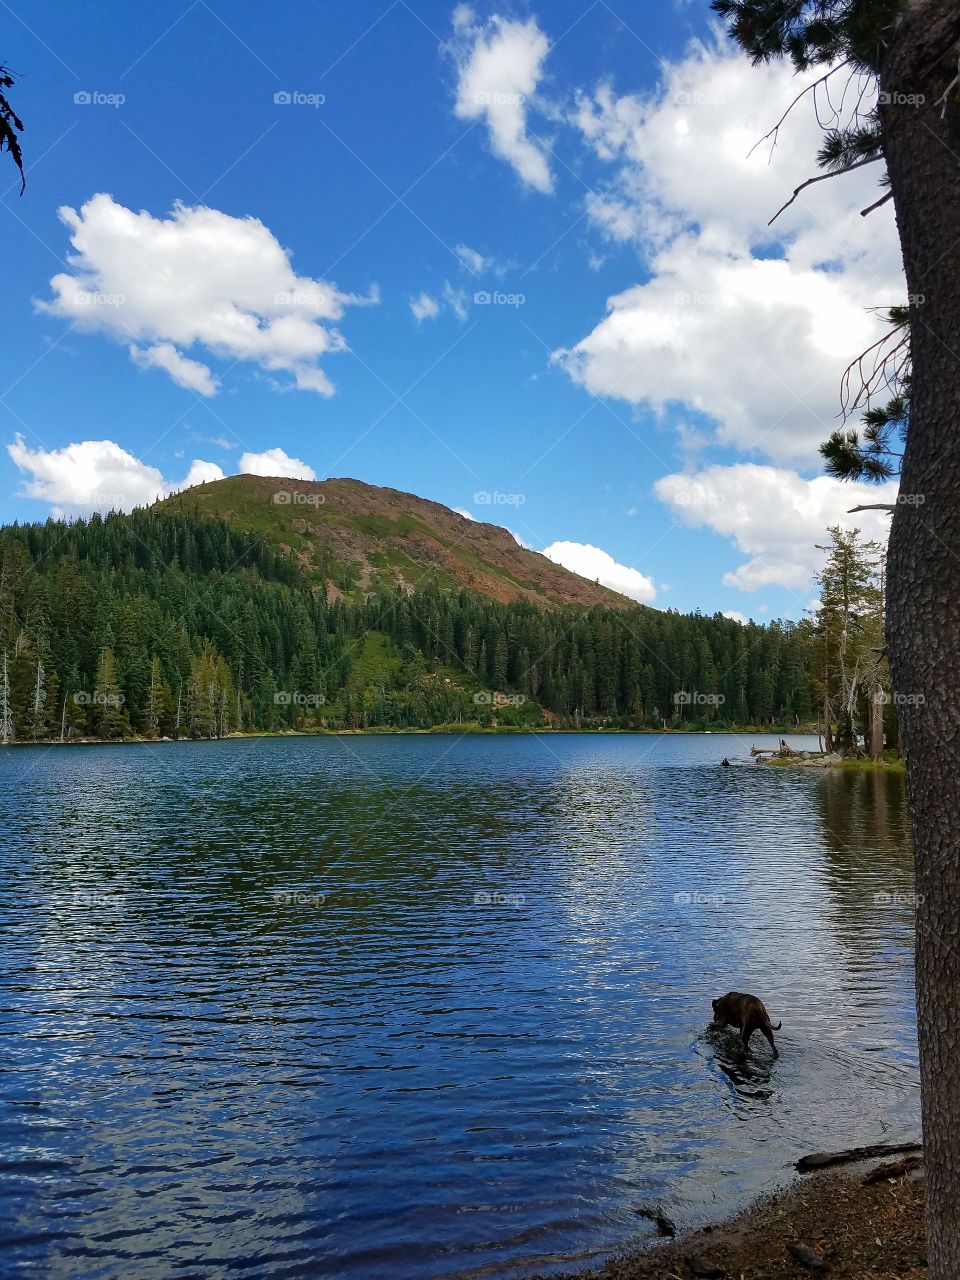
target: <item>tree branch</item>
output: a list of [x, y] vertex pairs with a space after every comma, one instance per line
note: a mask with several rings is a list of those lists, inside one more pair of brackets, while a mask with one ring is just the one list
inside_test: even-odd
[[849, 173], [867, 165], [883, 160], [884, 156], [872, 156], [859, 160], [843, 169], [818, 175], [807, 180], [795, 189], [791, 197], [774, 215], [768, 222], [768, 226], [773, 224], [780, 215], [795, 202], [799, 195], [810, 186], [822, 181]]
[[815, 93], [818, 87], [826, 83], [833, 74], [849, 64], [850, 59], [845, 59], [802, 90], [791, 102], [775, 125], [757, 141], [747, 154], [748, 160], [752, 155], [754, 150], [769, 138], [773, 137], [773, 147], [777, 144], [779, 130], [793, 109], [809, 93]]
[[862, 210], [860, 216], [865, 217], [886, 203], [893, 198], [893, 192], [889, 191], [875, 202], [866, 208]]
[[871, 510], [884, 510], [892, 512], [896, 510], [896, 504], [879, 503], [875, 504], [865, 504], [856, 506], [848, 510], [848, 514]]

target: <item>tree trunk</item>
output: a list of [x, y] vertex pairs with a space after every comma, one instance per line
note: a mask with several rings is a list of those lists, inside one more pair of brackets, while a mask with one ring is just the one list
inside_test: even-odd
[[887, 618], [890, 661], [908, 773], [917, 873], [917, 994], [931, 1280], [955, 1280], [960, 1274], [960, 911], [960, 710], [960, 304], [960, 85], [950, 89], [945, 110], [938, 100], [957, 73], [960, 7], [956, 0], [908, 0], [904, 15], [891, 32], [880, 79], [885, 146], [910, 297], [913, 380], [910, 427], [901, 480], [901, 501], [894, 515], [889, 549]]
[[883, 707], [882, 692], [879, 688], [871, 691], [870, 712], [870, 755], [874, 761], [880, 761], [883, 757], [884, 738], [883, 723]]

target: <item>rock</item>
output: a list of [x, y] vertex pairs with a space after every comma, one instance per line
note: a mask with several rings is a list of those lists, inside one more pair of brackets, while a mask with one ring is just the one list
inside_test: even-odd
[[827, 1264], [807, 1246], [802, 1244], [788, 1243], [787, 1250], [798, 1264], [812, 1271], [822, 1272], [827, 1270]]
[[640, 1216], [648, 1218], [656, 1225], [658, 1232], [661, 1236], [672, 1238], [676, 1236], [677, 1232], [676, 1225], [659, 1207], [640, 1206], [634, 1211]]

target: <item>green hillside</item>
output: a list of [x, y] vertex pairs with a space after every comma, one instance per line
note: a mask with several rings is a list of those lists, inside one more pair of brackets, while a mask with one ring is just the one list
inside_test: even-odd
[[[176, 736], [215, 737], [239, 731], [544, 727], [627, 728], [790, 725], [810, 719], [808, 626], [743, 626], [729, 619], [654, 610], [607, 592], [614, 607], [592, 598], [600, 589], [517, 545], [506, 531], [469, 522], [439, 506], [349, 481], [326, 482], [324, 502], [310, 505], [311, 520], [289, 514], [299, 506], [272, 500], [280, 482], [244, 477], [209, 485], [130, 515], [0, 528], [0, 735], [7, 741]], [[435, 551], [452, 529], [465, 538]], [[335, 496], [347, 485], [349, 502]]]

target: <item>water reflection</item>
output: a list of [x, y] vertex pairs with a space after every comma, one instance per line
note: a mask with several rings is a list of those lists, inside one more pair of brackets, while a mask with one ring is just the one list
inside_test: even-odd
[[[918, 1120], [910, 936], [912, 875], [902, 777], [719, 767], [735, 745], [721, 737], [407, 738], [318, 739], [0, 753], [0, 923], [8, 940], [0, 968], [4, 1086], [0, 1100], [0, 1140], [11, 1157], [0, 1175], [7, 1266], [51, 1274], [217, 1275], [241, 1263], [264, 1275], [454, 1276], [485, 1265], [522, 1274], [647, 1233], [635, 1207], [655, 1201], [682, 1225], [706, 1218], [772, 1183], [808, 1148], [914, 1136]], [[761, 1046], [741, 1056], [737, 1035], [708, 1033], [712, 997], [729, 989], [756, 990], [782, 1027], [777, 1062]]]

